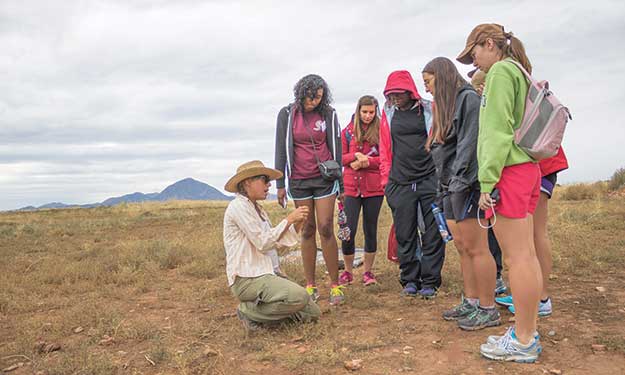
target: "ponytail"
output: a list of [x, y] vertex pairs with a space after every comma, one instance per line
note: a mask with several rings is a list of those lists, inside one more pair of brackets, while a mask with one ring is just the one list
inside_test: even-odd
[[518, 38], [514, 36], [512, 32], [504, 32], [503, 34], [505, 38], [501, 46], [499, 46], [501, 49], [504, 57], [509, 57], [520, 63], [529, 74], [533, 73], [532, 72], [532, 66], [526, 54], [525, 49], [522, 42]]

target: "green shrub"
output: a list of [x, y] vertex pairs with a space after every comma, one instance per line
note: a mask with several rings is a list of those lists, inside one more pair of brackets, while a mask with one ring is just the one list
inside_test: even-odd
[[625, 188], [625, 167], [622, 168], [618, 169], [617, 169], [612, 176], [608, 182], [608, 190], [611, 191], [616, 191], [622, 189], [620, 188]]

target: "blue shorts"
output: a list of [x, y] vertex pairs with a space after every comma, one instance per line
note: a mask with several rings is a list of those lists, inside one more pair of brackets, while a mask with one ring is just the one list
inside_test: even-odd
[[553, 191], [555, 187], [557, 180], [557, 172], [545, 176], [541, 178], [541, 186], [540, 191], [548, 196], [549, 199], [551, 199]]

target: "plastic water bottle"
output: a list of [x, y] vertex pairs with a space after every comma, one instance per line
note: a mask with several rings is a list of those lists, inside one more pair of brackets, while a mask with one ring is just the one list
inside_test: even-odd
[[454, 239], [451, 234], [447, 225], [443, 212], [436, 204], [432, 203], [431, 205], [432, 211], [437, 224], [438, 229], [444, 242], [446, 243]]

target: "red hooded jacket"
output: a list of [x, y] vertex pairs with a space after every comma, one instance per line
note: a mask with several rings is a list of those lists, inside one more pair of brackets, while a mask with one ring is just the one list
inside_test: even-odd
[[[379, 145], [371, 144], [365, 140], [362, 145], [359, 145], [354, 134], [354, 125], [352, 120], [347, 127], [343, 129], [341, 138], [342, 142], [342, 163], [344, 167], [343, 177], [344, 187], [344, 195], [352, 197], [357, 197], [361, 196], [364, 198], [384, 195], [384, 191], [380, 183], [380, 170]], [[369, 157], [369, 167], [357, 170], [351, 168], [350, 163], [356, 160], [355, 153], [359, 152]]]
[[422, 99], [418, 92], [412, 76], [407, 70], [393, 71], [389, 76], [384, 91], [384, 95], [387, 99], [381, 117], [379, 143], [380, 141], [380, 163], [381, 187], [384, 188], [387, 183], [390, 172], [393, 154], [390, 130], [390, 125], [395, 109], [388, 99], [388, 94], [392, 92], [402, 91], [403, 92], [408, 91], [413, 100], [418, 100], [423, 107], [426, 123], [426, 128], [431, 130], [431, 125], [432, 115], [431, 117], [432, 102]]

